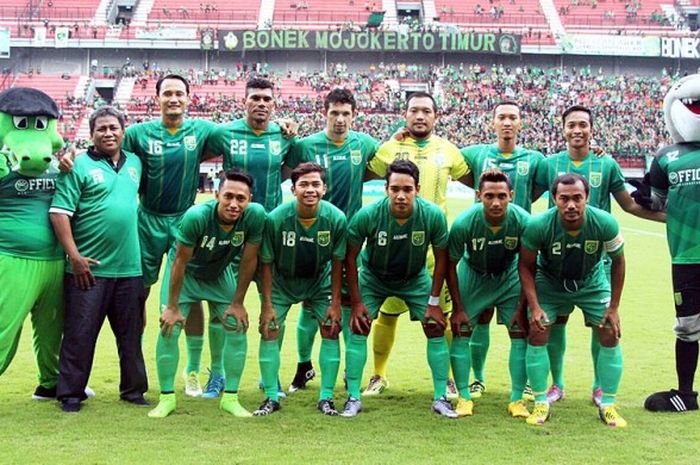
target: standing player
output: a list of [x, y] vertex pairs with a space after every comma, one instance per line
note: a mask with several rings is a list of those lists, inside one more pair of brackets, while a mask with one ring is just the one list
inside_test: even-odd
[[[325, 180], [327, 188], [325, 199], [343, 211], [347, 218], [351, 218], [362, 206], [362, 189], [367, 163], [376, 153], [378, 142], [369, 135], [351, 130], [353, 118], [356, 110], [356, 102], [351, 92], [345, 89], [337, 88], [329, 92], [324, 101], [326, 121], [326, 129], [296, 142], [291, 152], [287, 163], [292, 169], [302, 162], [313, 161], [321, 165], [325, 170]], [[296, 373], [289, 389], [290, 393], [302, 388], [316, 375], [310, 359], [318, 324], [312, 317], [308, 305], [304, 305], [297, 324], [298, 363]], [[346, 337], [347, 319], [349, 312], [349, 299], [345, 286], [342, 294], [343, 332]]]
[[[254, 275], [266, 215], [262, 205], [250, 203], [253, 182], [249, 175], [236, 170], [227, 172], [215, 200], [191, 207], [182, 218], [177, 235], [177, 247], [170, 251], [161, 293], [162, 299], [161, 332], [158, 338], [156, 356], [161, 393], [159, 405], [149, 413], [149, 417], [164, 418], [176, 408], [174, 384], [179, 359], [178, 338], [181, 324], [185, 323], [191, 303], [207, 300], [212, 320], [218, 319], [225, 327], [223, 356], [224, 360], [225, 390], [220, 405], [221, 409], [238, 417], [252, 416], [239, 403], [237, 391], [245, 362], [247, 347], [248, 314], [243, 304], [248, 286]], [[240, 266], [236, 270], [231, 262], [240, 255]], [[182, 313], [179, 307], [184, 304]]]
[[[536, 176], [536, 186], [535, 199], [550, 187], [556, 178], [563, 173], [574, 173], [583, 177], [588, 181], [590, 188], [589, 204], [607, 212], [611, 211], [610, 200], [611, 194], [623, 210], [638, 217], [662, 222], [666, 220], [663, 213], [646, 210], [637, 204], [625, 188], [625, 179], [617, 162], [610, 156], [597, 157], [590, 149], [590, 142], [593, 132], [592, 128], [593, 122], [591, 110], [582, 106], [572, 106], [565, 111], [562, 116], [564, 137], [567, 143], [567, 150], [558, 153], [547, 158], [539, 165]], [[556, 402], [564, 397], [563, 364], [566, 345], [565, 326], [568, 320], [568, 315], [560, 315], [556, 322], [552, 325], [547, 349], [550, 357], [553, 383], [548, 390], [548, 398], [550, 402]], [[598, 371], [596, 364], [600, 347], [596, 331], [591, 332], [591, 352], [594, 365], [594, 383], [592, 387], [592, 401], [599, 406], [602, 393]], [[606, 273], [610, 276], [610, 261], [604, 257], [606, 264]], [[554, 199], [550, 194], [549, 206], [554, 206]]]
[[[550, 403], [547, 398], [547, 380], [550, 369], [549, 355], [546, 347], [552, 322], [560, 315], [569, 315], [576, 306], [582, 309], [587, 324], [593, 327], [601, 344], [596, 363], [602, 394], [599, 412], [601, 420], [609, 426], [624, 427], [627, 423], [617, 412], [614, 403], [622, 373], [622, 356], [619, 344], [620, 330], [619, 305], [624, 283], [625, 267], [622, 238], [617, 222], [609, 213], [586, 204], [589, 197], [589, 185], [585, 178], [577, 174], [564, 174], [555, 179], [550, 192], [557, 206], [531, 219], [523, 236], [520, 254], [519, 273], [523, 289], [530, 309], [529, 336], [526, 358], [527, 372], [535, 398], [533, 413], [525, 421], [532, 425], [542, 425], [550, 417]], [[603, 261], [605, 253], [612, 259], [611, 280], [606, 277]]]
[[489, 168], [480, 175], [477, 195], [480, 202], [459, 216], [452, 225], [449, 237], [449, 260], [447, 279], [453, 303], [451, 321], [453, 337], [450, 353], [455, 380], [460, 396], [456, 410], [460, 416], [471, 415], [473, 406], [470, 392], [469, 375], [472, 358], [470, 352], [471, 322], [477, 321], [484, 310], [496, 307], [498, 311], [498, 323], [506, 325], [511, 339], [509, 365], [512, 387], [508, 412], [514, 417], [526, 417], [530, 415], [522, 398], [527, 378], [525, 365], [526, 343], [526, 328], [517, 269], [517, 258], [522, 234], [529, 216], [525, 210], [511, 203], [512, 193], [509, 176], [497, 169]]
[[[449, 363], [449, 351], [445, 335], [446, 321], [442, 310], [439, 306], [439, 296], [444, 280], [448, 234], [446, 218], [435, 204], [416, 197], [420, 189], [418, 167], [408, 160], [397, 160], [388, 167], [386, 175], [386, 198], [361, 209], [352, 219], [348, 234], [347, 275], [352, 307], [350, 322], [351, 332], [346, 343], [346, 357], [348, 392], [349, 396], [342, 414], [346, 417], [355, 417], [362, 409], [360, 398], [360, 385], [367, 356], [367, 340], [372, 320], [376, 319], [381, 305], [389, 297], [401, 298], [409, 307], [411, 319], [421, 321], [427, 340], [427, 357], [432, 376], [434, 392], [432, 410], [451, 419], [458, 416], [445, 397]], [[426, 258], [429, 246], [433, 247], [435, 265], [432, 280], [426, 268]], [[357, 258], [366, 240], [368, 246], [361, 255], [362, 269], [358, 274]]]
[[260, 318], [260, 329], [261, 335], [259, 361], [266, 397], [259, 409], [253, 413], [258, 416], [268, 415], [280, 409], [278, 389], [276, 385], [280, 362], [280, 348], [277, 340], [289, 309], [295, 303], [309, 300], [314, 316], [320, 325], [322, 340], [319, 362], [321, 370], [321, 388], [317, 407], [324, 415], [338, 415], [332, 399], [340, 361], [339, 336], [341, 321], [341, 295], [343, 264], [345, 256], [347, 223], [344, 214], [331, 204], [321, 199], [326, 191], [323, 168], [315, 163], [307, 162], [296, 167], [291, 173], [292, 189], [295, 199], [274, 209], [267, 217], [261, 254], [262, 296], [262, 308]]
[[[503, 101], [494, 106], [492, 125], [497, 140], [495, 144], [479, 144], [460, 149], [471, 171], [472, 178], [477, 182], [484, 171], [493, 167], [500, 169], [509, 177], [513, 192], [512, 203], [530, 212], [535, 184], [535, 176], [538, 164], [544, 159], [544, 155], [538, 151], [527, 149], [517, 145], [517, 138], [522, 125], [521, 113], [518, 104], [512, 101]], [[474, 382], [470, 384], [471, 398], [479, 398], [486, 389], [484, 367], [490, 343], [489, 325], [493, 315], [493, 309], [486, 309], [474, 324], [470, 344]]]
[[[368, 165], [368, 169], [380, 177], [385, 177], [389, 165], [396, 159], [409, 160], [416, 164], [420, 172], [421, 197], [436, 204], [446, 213], [446, 199], [448, 180], [457, 180], [467, 185], [471, 182], [469, 176], [469, 169], [458, 148], [446, 140], [433, 134], [438, 114], [434, 98], [429, 94], [422, 92], [415, 92], [408, 98], [405, 116], [408, 136], [401, 140], [393, 139], [383, 144]], [[374, 374], [362, 395], [377, 395], [387, 387], [386, 368], [395, 337], [397, 317], [408, 309], [398, 298], [391, 297], [386, 301], [381, 310], [374, 329]], [[450, 303], [446, 286], [440, 294], [440, 305], [445, 312], [449, 312]], [[434, 257], [430, 252], [427, 259], [428, 268], [431, 272], [434, 267]], [[449, 397], [457, 395], [450, 392], [455, 387], [452, 383], [448, 390]]]

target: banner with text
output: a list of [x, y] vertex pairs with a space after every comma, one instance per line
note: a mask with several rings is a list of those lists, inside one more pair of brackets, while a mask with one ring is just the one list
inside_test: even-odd
[[700, 38], [693, 38], [689, 37], [679, 38], [673, 38], [665, 37], [661, 39], [661, 56], [669, 58], [681, 58], [700, 59]]
[[10, 58], [10, 29], [6, 27], [2, 27], [0, 30], [0, 58]]
[[658, 57], [661, 53], [660, 37], [626, 36], [605, 35], [587, 34], [566, 34], [561, 42], [562, 54], [587, 55], [624, 56]]
[[402, 51], [408, 52], [481, 53], [519, 55], [521, 50], [521, 35], [484, 33], [423, 32], [412, 32], [403, 34], [395, 32], [363, 31], [359, 32], [345, 31], [336, 32], [332, 31], [264, 30], [262, 31], [219, 31], [220, 50], [231, 51], [284, 50], [313, 50], [369, 52]]

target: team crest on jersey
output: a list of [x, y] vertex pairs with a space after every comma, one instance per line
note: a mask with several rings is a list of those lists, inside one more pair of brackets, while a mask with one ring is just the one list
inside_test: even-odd
[[506, 236], [504, 239], [504, 247], [508, 250], [515, 250], [517, 246], [518, 242], [518, 238], [516, 237]]
[[586, 254], [594, 254], [598, 251], [599, 245], [599, 241], [593, 240], [586, 240], [584, 243], [584, 250]]
[[425, 240], [425, 232], [423, 231], [413, 231], [412, 234], [411, 239], [412, 245], [417, 246], [421, 246], [424, 244]]
[[20, 179], [15, 182], [14, 188], [15, 186], [16, 191], [21, 193], [26, 192], [29, 188], [29, 182], [25, 179]]
[[440, 168], [444, 165], [445, 157], [443, 153], [439, 152], [434, 155], [433, 160], [434, 164], [438, 167]]
[[355, 165], [360, 165], [362, 161], [362, 154], [360, 150], [351, 150], [350, 152], [351, 162]]
[[279, 141], [274, 141], [274, 140], [269, 142], [269, 149], [271, 154], [274, 155], [279, 155], [281, 152], [281, 142]]
[[242, 245], [244, 241], [244, 231], [236, 231], [231, 239], [231, 245], [235, 247], [238, 247]]
[[186, 150], [192, 151], [196, 149], [197, 145], [196, 137], [194, 136], [185, 136], [183, 140], [184, 140], [184, 143]]
[[323, 247], [327, 246], [330, 244], [331, 236], [330, 231], [318, 231], [317, 236], [317, 244]]
[[128, 173], [133, 182], [138, 184], [139, 182], [138, 174], [137, 170], [133, 167], [129, 167], [127, 170]]
[[105, 179], [104, 178], [104, 172], [100, 169], [94, 169], [89, 171], [89, 174], [92, 178], [94, 183], [104, 183]]
[[518, 175], [525, 176], [529, 173], [529, 163], [526, 161], [518, 161], [517, 164], [517, 171]]
[[591, 171], [589, 180], [591, 187], [596, 187], [594, 188], [600, 187], [602, 180], [602, 173], [600, 172], [592, 172]]

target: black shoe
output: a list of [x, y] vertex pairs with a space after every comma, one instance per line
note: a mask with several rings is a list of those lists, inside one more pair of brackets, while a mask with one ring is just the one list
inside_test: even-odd
[[42, 401], [55, 400], [56, 396], [56, 387], [50, 388], [46, 388], [42, 385], [38, 385], [33, 393], [32, 398], [34, 400]]
[[62, 401], [61, 406], [62, 411], [68, 413], [77, 413], [80, 411], [81, 407], [81, 402], [76, 400], [65, 400], [67, 401]]
[[316, 373], [310, 361], [306, 362], [298, 363], [296, 373], [292, 381], [288, 390], [291, 393], [301, 389], [305, 389], [307, 383], [315, 377]]
[[273, 400], [269, 399], [265, 399], [259, 408], [253, 412], [253, 416], [266, 416], [278, 411], [281, 407], [279, 402]]
[[682, 412], [694, 410], [698, 410], [697, 396], [698, 392], [684, 392], [673, 389], [659, 392], [650, 395], [645, 401], [644, 406], [647, 410], [655, 412]]
[[337, 416], [338, 412], [332, 400], [330, 399], [323, 399], [318, 402], [317, 407], [318, 410], [325, 415], [330, 416]]
[[120, 399], [124, 401], [140, 407], [146, 407], [151, 406], [151, 403], [142, 396], [138, 396], [140, 397], [128, 398], [122, 398]]

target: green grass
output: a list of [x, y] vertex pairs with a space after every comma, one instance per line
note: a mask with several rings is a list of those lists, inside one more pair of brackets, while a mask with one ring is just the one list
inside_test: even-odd
[[[539, 463], [688, 463], [696, 463], [700, 451], [698, 413], [658, 415], [643, 411], [642, 402], [649, 393], [675, 386], [672, 327], [674, 320], [669, 261], [663, 225], [638, 220], [615, 209], [626, 239], [627, 279], [621, 308], [625, 367], [618, 403], [630, 426], [622, 431], [603, 427], [590, 400], [591, 367], [588, 332], [578, 311], [569, 322], [566, 380], [567, 398], [554, 406], [552, 420], [543, 428], [534, 428], [509, 417], [505, 410], [510, 390], [507, 372], [507, 337], [503, 328], [492, 325], [492, 343], [486, 367], [488, 391], [476, 404], [474, 417], [452, 421], [436, 417], [429, 410], [432, 389], [425, 354], [425, 341], [419, 326], [402, 317], [389, 368], [390, 389], [379, 398], [364, 399], [365, 412], [353, 420], [323, 417], [314, 409], [320, 381], [314, 380], [307, 391], [294, 394], [284, 402], [282, 411], [270, 418], [235, 419], [218, 411], [218, 402], [185, 398], [178, 378], [178, 411], [163, 421], [146, 418], [146, 410], [121, 403], [118, 399], [119, 372], [113, 338], [107, 325], [100, 339], [90, 385], [97, 391], [97, 397], [87, 402], [79, 415], [62, 414], [55, 403], [39, 403], [29, 400], [36, 381], [28, 324], [17, 357], [0, 382], [0, 464], [102, 464], [215, 462], [220, 463]], [[252, 410], [263, 398], [257, 389], [258, 369], [257, 360], [258, 334], [250, 332], [247, 366], [241, 388], [242, 403]], [[157, 400], [158, 389], [154, 364], [157, 304], [153, 297], [149, 302], [150, 321], [143, 342], [151, 383], [150, 399]], [[285, 387], [292, 378], [296, 360], [294, 327], [296, 311], [292, 310], [283, 351], [281, 378]], [[252, 321], [258, 317], [257, 296], [250, 292], [247, 302]], [[453, 218], [466, 204], [453, 199], [449, 206]], [[344, 394], [340, 380], [335, 394], [341, 405]], [[371, 349], [365, 377], [371, 375]], [[541, 200], [535, 210], [544, 208]]]

